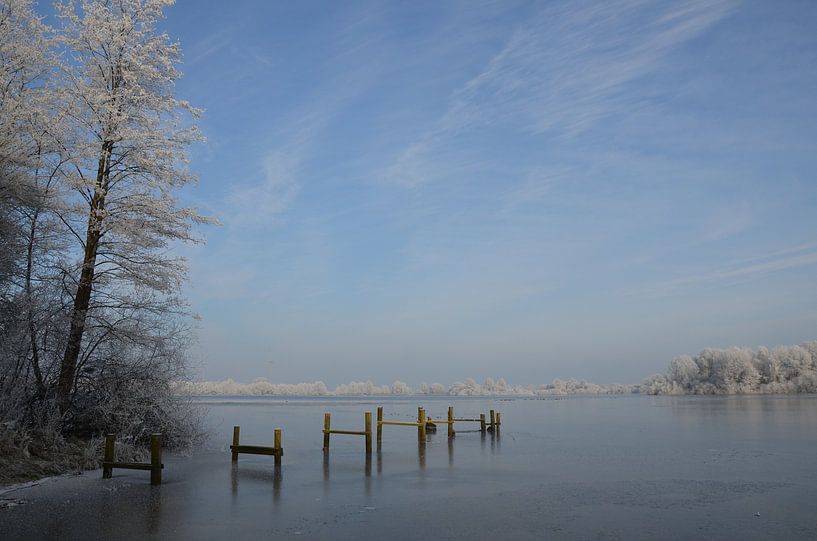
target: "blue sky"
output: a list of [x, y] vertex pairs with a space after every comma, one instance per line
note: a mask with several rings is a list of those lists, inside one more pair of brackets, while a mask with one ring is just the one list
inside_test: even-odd
[[514, 383], [543, 383], [560, 376], [626, 383], [663, 370], [672, 357], [708, 347], [794, 343], [817, 338], [817, 32], [817, 4], [810, 2], [351, 2], [181, 1], [167, 13], [166, 27], [186, 53], [177, 94], [207, 110], [200, 125], [210, 142], [193, 150], [192, 165], [202, 182], [183, 196], [222, 221], [222, 227], [206, 229], [207, 244], [187, 250], [191, 265], [190, 300], [200, 316], [199, 376], [208, 379], [265, 377], [281, 383], [321, 379], [330, 385], [355, 379], [451, 382], [465, 378], [504, 377]]

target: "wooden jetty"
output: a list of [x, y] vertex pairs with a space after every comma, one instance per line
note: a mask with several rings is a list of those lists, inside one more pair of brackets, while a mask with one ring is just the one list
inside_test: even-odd
[[162, 480], [162, 470], [164, 466], [161, 461], [161, 434], [155, 433], [150, 436], [150, 463], [126, 462], [115, 462], [115, 434], [107, 434], [106, 436], [103, 460], [103, 479], [108, 479], [112, 477], [112, 468], [143, 470], [150, 471], [151, 475], [150, 479], [151, 485], [160, 485]]
[[371, 412], [365, 412], [364, 417], [364, 431], [340, 430], [331, 428], [331, 413], [325, 413], [323, 435], [323, 447], [324, 451], [329, 451], [330, 437], [331, 434], [351, 435], [365, 436], [365, 446], [366, 454], [369, 455], [372, 453], [372, 416]]
[[274, 457], [274, 465], [280, 468], [283, 454], [282, 441], [282, 431], [279, 427], [274, 429], [274, 441], [273, 446], [245, 445], [240, 445], [240, 426], [234, 426], [233, 433], [233, 441], [230, 447], [232, 455], [232, 462], [235, 463], [238, 461], [238, 455], [242, 453], [247, 454], [266, 455]]

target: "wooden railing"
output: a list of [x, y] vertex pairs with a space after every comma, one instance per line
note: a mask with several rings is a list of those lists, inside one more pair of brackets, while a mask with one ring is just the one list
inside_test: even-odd
[[282, 441], [282, 432], [280, 428], [274, 428], [274, 442], [273, 446], [245, 445], [240, 445], [240, 426], [234, 426], [233, 435], [233, 442], [230, 447], [232, 454], [232, 462], [236, 463], [238, 460], [238, 455], [242, 453], [247, 454], [266, 455], [274, 457], [274, 466], [280, 467], [283, 454]]
[[107, 434], [106, 436], [103, 460], [103, 479], [108, 479], [112, 477], [112, 468], [127, 469], [146, 470], [151, 472], [151, 485], [161, 485], [163, 465], [161, 461], [161, 434], [155, 433], [150, 436], [150, 456], [151, 458], [149, 463], [126, 462], [115, 462], [115, 434]]
[[331, 428], [331, 413], [325, 413], [323, 435], [323, 451], [329, 451], [330, 434], [351, 435], [365, 436], [365, 446], [366, 454], [369, 455], [372, 453], [372, 416], [371, 412], [365, 412], [364, 417], [364, 431], [340, 430]]

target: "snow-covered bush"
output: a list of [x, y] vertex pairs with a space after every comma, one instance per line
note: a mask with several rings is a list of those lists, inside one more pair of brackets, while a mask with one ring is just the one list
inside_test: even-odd
[[714, 349], [709, 347], [694, 357], [682, 356], [673, 360], [666, 375], [650, 377], [641, 384], [641, 391], [650, 394], [738, 394], [761, 393], [790, 393], [817, 392], [817, 340], [796, 346], [782, 346], [772, 350], [762, 347], [755, 351], [745, 348]]

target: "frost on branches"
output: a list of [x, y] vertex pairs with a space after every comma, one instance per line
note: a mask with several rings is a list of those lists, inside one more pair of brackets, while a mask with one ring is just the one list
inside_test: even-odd
[[673, 360], [667, 373], [647, 379], [642, 385], [642, 391], [651, 394], [771, 394], [817, 393], [817, 340], [795, 346], [782, 346], [772, 350], [762, 347], [755, 351], [747, 348], [715, 349], [706, 349], [695, 357], [681, 356]]
[[200, 241], [193, 227], [210, 221], [194, 209], [182, 206], [174, 193], [196, 180], [187, 167], [186, 149], [201, 138], [194, 121], [200, 112], [173, 94], [181, 48], [156, 28], [170, 0], [90, 0], [56, 3], [56, 28], [47, 27], [34, 13], [30, 0], [0, 0], [0, 237], [4, 248], [0, 257], [0, 384], [0, 418], [26, 424], [22, 411], [33, 411], [32, 404], [44, 404], [43, 415], [57, 417], [65, 433], [92, 435], [114, 429], [137, 440], [153, 428], [184, 439], [179, 399], [172, 391], [171, 382], [185, 377], [189, 314], [179, 292], [186, 277], [186, 261], [172, 254], [173, 244]]
[[[175, 241], [195, 241], [190, 225], [207, 221], [193, 209], [180, 207], [172, 191], [195, 180], [186, 168], [186, 147], [200, 138], [196, 128], [185, 125], [183, 114], [195, 117], [199, 112], [174, 96], [174, 82], [178, 77], [179, 46], [155, 28], [169, 0], [119, 0], [115, 2], [83, 1], [79, 10], [73, 3], [57, 5], [61, 22], [60, 43], [70, 54], [62, 69], [65, 79], [63, 98], [70, 117], [75, 121], [64, 180], [76, 195], [69, 225], [84, 248], [76, 282], [67, 343], [60, 368], [57, 391], [60, 406], [64, 411], [71, 403], [87, 322], [107, 327], [110, 320], [127, 317], [135, 305], [147, 313], [171, 312], [179, 303], [175, 296], [185, 275], [185, 264], [180, 258], [167, 255], [166, 246]], [[139, 340], [155, 341], [149, 322], [130, 329]]]

